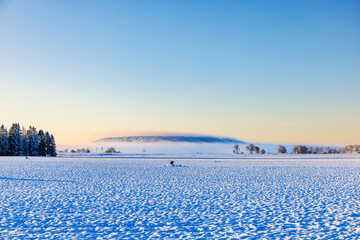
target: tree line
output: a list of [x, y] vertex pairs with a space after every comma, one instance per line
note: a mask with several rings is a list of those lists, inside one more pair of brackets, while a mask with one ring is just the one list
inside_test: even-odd
[[[318, 147], [299, 145], [295, 145], [292, 149], [292, 153], [299, 154], [325, 154], [346, 153], [360, 153], [360, 145], [350, 145], [343, 148], [339, 148], [339, 149], [327, 147], [326, 148], [322, 147]], [[260, 154], [264, 154], [266, 153], [264, 149], [261, 149], [253, 144], [248, 144], [250, 145], [246, 146], [246, 150], [252, 155], [254, 151], [257, 154], [262, 153]], [[280, 144], [277, 148], [277, 152], [283, 154], [284, 154], [288, 152], [285, 146], [281, 145]], [[240, 149], [238, 144], [234, 145], [233, 153], [237, 154], [241, 153]]]
[[3, 125], [1, 125], [0, 130], [0, 156], [53, 156], [53, 157], [57, 155], [56, 148], [55, 140], [53, 135], [46, 131], [41, 130], [37, 131], [37, 130], [34, 126], [30, 126], [29, 129], [21, 128], [19, 123], [13, 123], [8, 132], [7, 128]]
[[[253, 154], [254, 151], [256, 154], [264, 154], [267, 152], [263, 149], [258, 148], [260, 147], [253, 145], [255, 144], [248, 144], [250, 145], [246, 146], [246, 150], [250, 152], [250, 154]], [[241, 153], [240, 150], [240, 148], [238, 144], [234, 145], [233, 153], [237, 154]]]
[[293, 147], [293, 152], [297, 154], [328, 154], [347, 153], [360, 153], [360, 145], [349, 145], [343, 148], [337, 148], [339, 149], [328, 147], [325, 148], [321, 147], [316, 147], [300, 145], [296, 145], [294, 146]]

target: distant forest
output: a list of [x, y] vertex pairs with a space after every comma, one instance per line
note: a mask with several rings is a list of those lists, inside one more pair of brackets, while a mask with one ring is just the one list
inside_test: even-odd
[[51, 134], [42, 130], [37, 131], [36, 127], [30, 126], [28, 130], [23, 127], [21, 128], [18, 123], [14, 123], [9, 130], [1, 124], [0, 131], [0, 156], [53, 156], [53, 157], [57, 155], [56, 148], [55, 140], [53, 134]]

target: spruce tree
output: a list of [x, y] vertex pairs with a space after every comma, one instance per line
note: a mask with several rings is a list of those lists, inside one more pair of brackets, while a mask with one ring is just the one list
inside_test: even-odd
[[8, 140], [8, 132], [4, 125], [1, 125], [0, 130], [0, 156], [4, 156], [8, 154], [9, 147]]
[[49, 132], [46, 132], [45, 135], [45, 140], [46, 152], [46, 156], [50, 156], [51, 142], [51, 140]]
[[19, 156], [23, 155], [23, 151], [22, 138], [20, 126], [18, 123], [14, 123], [10, 129], [9, 132], [9, 155], [12, 156]]
[[43, 129], [38, 132], [35, 127], [31, 126], [30, 125], [28, 131], [24, 128], [21, 129], [19, 123], [14, 123], [11, 127], [8, 132], [4, 125], [1, 125], [0, 130], [0, 156], [20, 156], [24, 155], [29, 156], [56, 156], [56, 146], [54, 136], [48, 132], [44, 133]]
[[51, 134], [50, 139], [50, 149], [49, 153], [50, 151], [50, 156], [55, 157], [57, 155], [56, 151], [56, 147], [55, 140], [53, 134]]
[[40, 130], [38, 134], [39, 141], [38, 150], [38, 155], [41, 156], [46, 156], [46, 148], [45, 135], [43, 131], [44, 130]]
[[22, 143], [23, 155], [28, 156], [29, 154], [29, 139], [27, 133], [27, 131], [23, 126], [22, 131]]
[[28, 139], [29, 143], [28, 144], [28, 148], [29, 156], [37, 156], [38, 154], [39, 141], [39, 137], [35, 127], [30, 126], [28, 131], [27, 132]]

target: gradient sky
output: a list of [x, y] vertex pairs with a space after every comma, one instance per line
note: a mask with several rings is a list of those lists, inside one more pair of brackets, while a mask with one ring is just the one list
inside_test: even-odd
[[281, 143], [343, 145], [360, 143], [360, 1], [156, 1], [39, 1], [0, 1], [0, 122], [9, 127], [15, 121], [25, 126], [32, 125], [53, 132], [58, 144], [86, 143], [101, 137], [139, 131], [181, 132], [227, 136], [247, 141]]

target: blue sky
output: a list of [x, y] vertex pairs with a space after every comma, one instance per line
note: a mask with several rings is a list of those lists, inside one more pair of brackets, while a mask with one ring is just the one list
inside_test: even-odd
[[26, 126], [31, 124], [53, 131], [60, 144], [90, 141], [107, 134], [119, 134], [123, 131], [154, 131], [187, 132], [229, 136], [248, 141], [315, 144], [354, 144], [360, 142], [360, 14], [360, 1], [0, 1], [0, 77], [2, 92], [0, 96], [0, 107], [4, 110], [1, 119], [7, 126], [16, 121]]

